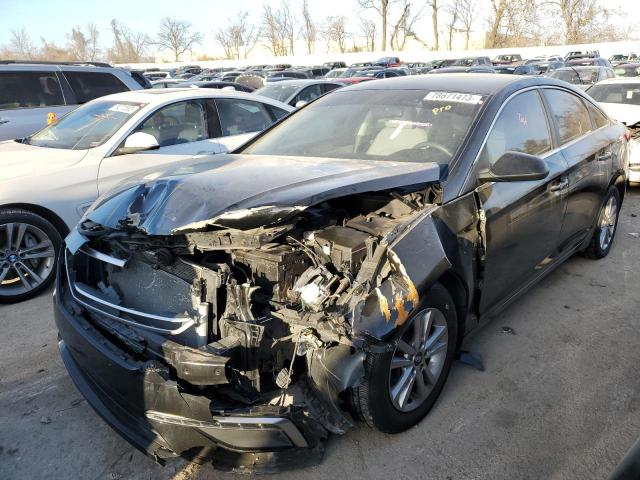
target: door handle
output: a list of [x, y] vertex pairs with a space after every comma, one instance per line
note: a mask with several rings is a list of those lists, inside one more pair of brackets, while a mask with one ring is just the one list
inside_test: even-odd
[[0, 118], [0, 125], [3, 124], [9, 123], [11, 121], [7, 118]]
[[568, 178], [561, 178], [550, 185], [548, 190], [551, 192], [555, 192], [563, 190], [568, 187], [569, 183], [569, 182]]
[[612, 153], [609, 151], [605, 152], [603, 152], [599, 154], [596, 155], [596, 160], [599, 161], [607, 161], [611, 159], [612, 157]]

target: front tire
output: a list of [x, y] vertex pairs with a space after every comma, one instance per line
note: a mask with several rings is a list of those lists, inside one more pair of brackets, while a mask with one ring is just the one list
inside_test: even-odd
[[33, 298], [49, 286], [55, 278], [55, 268], [62, 239], [60, 234], [54, 226], [46, 219], [32, 212], [21, 209], [0, 209], [0, 303], [13, 303]]
[[617, 228], [618, 221], [621, 204], [620, 195], [616, 187], [612, 186], [608, 191], [597, 218], [596, 227], [589, 245], [585, 250], [585, 256], [594, 259], [600, 259], [607, 256], [612, 246]]
[[385, 433], [399, 433], [417, 424], [431, 409], [439, 396], [450, 371], [454, 358], [458, 335], [458, 325], [455, 305], [450, 295], [442, 285], [437, 284], [424, 295], [424, 299], [414, 313], [399, 330], [396, 337], [397, 343], [394, 351], [382, 353], [369, 353], [366, 360], [364, 383], [353, 391], [353, 403], [357, 414], [369, 425]]

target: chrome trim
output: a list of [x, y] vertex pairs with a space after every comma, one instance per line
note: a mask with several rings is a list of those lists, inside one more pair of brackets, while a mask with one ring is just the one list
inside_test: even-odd
[[290, 419], [283, 417], [218, 416], [212, 417], [211, 421], [202, 421], [156, 411], [149, 410], [144, 413], [147, 418], [160, 422], [185, 426], [203, 429], [230, 429], [244, 428], [253, 426], [258, 429], [269, 428], [275, 428], [283, 432], [291, 441], [294, 446], [299, 447], [309, 447], [308, 443], [302, 434], [296, 426]]
[[[85, 307], [99, 314], [114, 320], [140, 328], [172, 335], [177, 335], [185, 331], [196, 323], [195, 319], [188, 317], [164, 317], [145, 313], [119, 306], [98, 297], [88, 292], [72, 282], [69, 270], [69, 265], [68, 250], [65, 248], [65, 270], [70, 293], [74, 300]], [[179, 328], [172, 330], [153, 326], [126, 319], [121, 317], [104, 311], [88, 303], [77, 296], [76, 292], [88, 298], [88, 299], [106, 306], [120, 312], [145, 318], [173, 323], [181, 323]]]
[[193, 320], [189, 317], [168, 317], [151, 314], [146, 313], [120, 306], [105, 300], [91, 293], [81, 284], [74, 283], [74, 287], [77, 292], [95, 302], [116, 310], [132, 315], [170, 323], [184, 323], [184, 321]]
[[80, 252], [103, 262], [111, 264], [122, 268], [127, 265], [128, 260], [122, 259], [105, 254], [85, 245], [80, 248]]

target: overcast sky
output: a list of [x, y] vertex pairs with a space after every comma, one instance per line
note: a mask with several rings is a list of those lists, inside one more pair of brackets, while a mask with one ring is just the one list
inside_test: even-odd
[[[173, 16], [190, 21], [194, 29], [205, 35], [204, 44], [194, 50], [201, 52], [219, 51], [213, 39], [213, 32], [228, 23], [229, 18], [234, 18], [240, 10], [250, 11], [253, 19], [258, 23], [263, 1], [259, 0], [0, 0], [0, 45], [8, 43], [12, 30], [25, 27], [36, 45], [41, 36], [60, 45], [65, 45], [67, 33], [76, 25], [84, 26], [89, 22], [96, 23], [101, 30], [101, 47], [111, 46], [112, 38], [109, 29], [110, 19], [115, 18], [131, 29], [145, 32], [154, 37], [161, 19], [166, 16]], [[320, 23], [329, 15], [345, 15], [350, 19], [352, 31], [358, 31], [360, 19], [363, 15], [375, 18], [372, 13], [363, 13], [359, 8], [356, 0], [309, 0], [310, 8], [313, 18]], [[640, 0], [606, 0], [607, 6], [624, 8], [628, 18], [640, 19]], [[474, 29], [480, 36], [484, 30], [486, 14], [489, 10], [488, 0], [479, 0], [478, 17]], [[426, 39], [431, 39], [431, 16], [425, 12], [417, 29], [419, 35]], [[291, 8], [298, 13], [301, 8], [302, 0], [290, 0]], [[275, 6], [280, 5], [280, 0], [265, 0]], [[415, 0], [415, 5], [423, 5], [425, 1]]]

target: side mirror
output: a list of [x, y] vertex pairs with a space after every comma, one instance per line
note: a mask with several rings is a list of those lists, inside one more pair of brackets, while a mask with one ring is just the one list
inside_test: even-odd
[[511, 151], [507, 151], [496, 161], [490, 169], [480, 172], [479, 179], [482, 182], [500, 182], [523, 181], [530, 181], [541, 180], [547, 177], [549, 170], [545, 162], [539, 157], [521, 152]]
[[296, 101], [295, 108], [300, 108], [306, 105], [309, 102], [302, 100]]
[[142, 132], [135, 132], [126, 139], [123, 146], [117, 149], [115, 153], [117, 155], [131, 154], [150, 150], [159, 149], [160, 145], [154, 136], [148, 133]]

